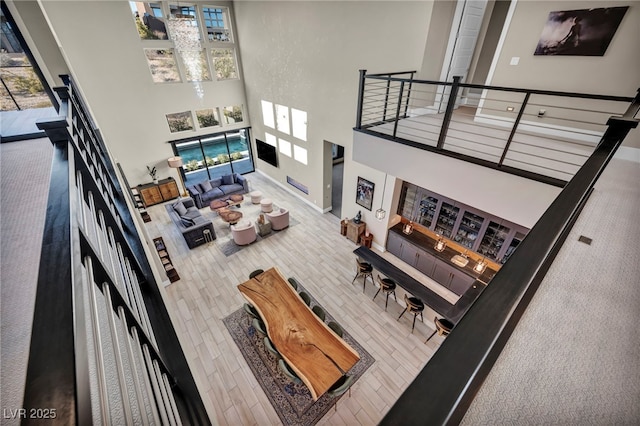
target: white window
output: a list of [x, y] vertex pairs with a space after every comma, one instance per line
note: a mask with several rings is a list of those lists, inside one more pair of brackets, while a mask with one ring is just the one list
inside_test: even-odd
[[276, 116], [277, 130], [281, 132], [286, 134], [290, 134], [289, 117], [289, 111], [288, 107], [276, 104]]
[[308, 140], [307, 139], [307, 112], [291, 108], [292, 129], [292, 133], [294, 137], [304, 141]]
[[291, 143], [285, 140], [281, 139], [279, 139], [279, 152], [289, 157], [293, 156], [292, 155], [291, 148]]
[[298, 145], [294, 145], [294, 159], [299, 162], [303, 164], [307, 165], [307, 149], [299, 146]]
[[263, 100], [261, 102], [262, 107], [263, 121], [265, 126], [275, 129], [275, 123], [273, 109], [273, 103]]
[[277, 137], [269, 133], [265, 132], [265, 140], [268, 144], [273, 146], [277, 146]]

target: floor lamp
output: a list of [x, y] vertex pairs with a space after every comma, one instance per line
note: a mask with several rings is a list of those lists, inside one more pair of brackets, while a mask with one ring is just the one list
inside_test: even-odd
[[[176, 156], [168, 159], [168, 164], [170, 168], [178, 169], [183, 166], [183, 161], [181, 157], [180, 156]], [[181, 196], [185, 197], [188, 195], [186, 189], [182, 175], [182, 173], [178, 170], [177, 170], [180, 180], [182, 184], [182, 188], [183, 192], [182, 192]]]

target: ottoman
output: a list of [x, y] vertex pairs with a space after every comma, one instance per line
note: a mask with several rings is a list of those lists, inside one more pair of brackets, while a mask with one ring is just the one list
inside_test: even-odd
[[260, 204], [261, 199], [262, 197], [262, 193], [259, 191], [254, 191], [248, 194], [251, 198], [252, 205], [253, 204]]
[[271, 212], [273, 211], [272, 202], [272, 200], [268, 198], [265, 198], [260, 201], [261, 209], [262, 212], [267, 212], [265, 213]]

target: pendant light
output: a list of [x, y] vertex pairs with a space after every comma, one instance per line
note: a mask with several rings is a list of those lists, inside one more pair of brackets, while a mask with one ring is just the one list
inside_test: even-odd
[[386, 187], [387, 175], [385, 172], [385, 178], [384, 182], [382, 198], [381, 202], [381, 206], [375, 213], [375, 217], [380, 221], [381, 221], [385, 218], [386, 214], [386, 212], [383, 208], [384, 194], [385, 196]]
[[434, 247], [434, 248], [436, 251], [441, 252], [445, 250], [446, 246], [446, 242], [442, 236], [438, 235], [437, 234], [438, 238]]
[[485, 257], [483, 257], [482, 260], [478, 261], [474, 267], [473, 270], [479, 273], [483, 273], [487, 266], [487, 262]]

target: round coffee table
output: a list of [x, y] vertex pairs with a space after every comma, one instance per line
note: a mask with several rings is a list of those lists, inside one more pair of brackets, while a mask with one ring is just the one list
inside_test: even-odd
[[226, 201], [220, 200], [213, 200], [210, 204], [210, 209], [219, 213], [219, 209], [225, 208], [228, 207], [228, 203]]
[[238, 203], [242, 202], [244, 198], [242, 194], [234, 194], [229, 197], [229, 199], [232, 201], [236, 203]]
[[243, 213], [235, 210], [230, 210], [226, 209], [228, 210], [219, 210], [219, 214], [223, 221], [224, 221], [230, 224], [230, 225], [235, 224], [243, 217]]

